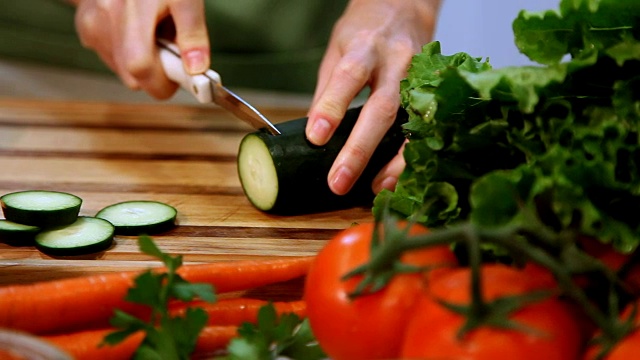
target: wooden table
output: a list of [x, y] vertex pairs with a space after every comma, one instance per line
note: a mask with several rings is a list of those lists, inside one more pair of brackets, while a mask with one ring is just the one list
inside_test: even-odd
[[[160, 103], [151, 105], [49, 101], [0, 98], [0, 194], [21, 190], [40, 189], [70, 192], [81, 197], [83, 202], [80, 214], [91, 216], [104, 206], [120, 201], [141, 199], [162, 201], [178, 208], [178, 225], [174, 230], [153, 237], [160, 248], [170, 253], [184, 255], [185, 262], [207, 262], [315, 254], [331, 236], [353, 223], [372, 220], [370, 207], [292, 217], [271, 216], [261, 212], [252, 207], [242, 192], [236, 172], [236, 153], [241, 138], [252, 129], [217, 107], [171, 105]], [[31, 246], [16, 247], [0, 243], [0, 284], [22, 283], [94, 273], [147, 268], [159, 264], [153, 259], [140, 253], [135, 237], [117, 236], [113, 247], [104, 252], [87, 256], [55, 258], [41, 253]], [[283, 109], [275, 108], [260, 109], [275, 122], [303, 117], [306, 109]]]

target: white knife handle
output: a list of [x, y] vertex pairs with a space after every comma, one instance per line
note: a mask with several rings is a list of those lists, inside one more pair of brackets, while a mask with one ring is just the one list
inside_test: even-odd
[[214, 96], [213, 92], [212, 82], [220, 83], [221, 79], [218, 73], [210, 69], [203, 74], [193, 75], [188, 74], [184, 68], [178, 47], [174, 44], [166, 41], [161, 41], [162, 45], [158, 47], [160, 59], [165, 73], [169, 79], [178, 83], [181, 87], [194, 95], [200, 103], [209, 103], [213, 102]]

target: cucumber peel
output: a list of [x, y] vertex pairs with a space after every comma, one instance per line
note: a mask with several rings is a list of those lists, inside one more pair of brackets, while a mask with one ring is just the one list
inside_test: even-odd
[[139, 200], [134, 201], [126, 201], [107, 206], [101, 210], [96, 215], [97, 218], [101, 218], [108, 221], [115, 226], [116, 234], [121, 235], [145, 235], [160, 233], [169, 230], [174, 227], [177, 215], [177, 210], [171, 206], [157, 201]]
[[152, 235], [174, 228], [178, 212], [174, 207], [160, 202], [144, 200], [122, 202], [107, 206], [98, 212], [95, 217], [79, 216], [82, 199], [75, 195], [63, 192], [40, 190], [25, 190], [6, 194], [0, 197], [0, 201], [5, 218], [0, 220], [0, 241], [12, 246], [33, 245], [43, 253], [62, 256], [88, 254], [106, 250], [112, 245], [115, 235]]
[[41, 230], [40, 228], [36, 226], [17, 223], [4, 219], [0, 219], [0, 241], [15, 246], [28, 245], [32, 245], [35, 237]]
[[41, 227], [43, 228], [67, 225], [75, 222], [79, 214], [80, 208], [83, 200], [77, 196], [67, 193], [54, 191], [36, 190], [27, 190], [6, 194], [0, 197], [0, 203], [4, 215], [6, 219], [16, 223]]
[[396, 119], [379, 144], [358, 180], [346, 195], [335, 195], [328, 186], [328, 173], [338, 154], [346, 142], [360, 114], [362, 106], [348, 110], [340, 124], [327, 144], [323, 146], [312, 145], [306, 138], [305, 131], [308, 118], [302, 118], [284, 122], [277, 125], [282, 135], [275, 136], [263, 131], [258, 131], [247, 134], [240, 143], [237, 160], [238, 175], [245, 195], [254, 207], [265, 212], [281, 215], [296, 215], [363, 206], [372, 206], [374, 195], [371, 186], [373, 179], [378, 173], [398, 152], [405, 140], [402, 125], [407, 121], [408, 115], [405, 110], [399, 108]]
[[103, 251], [109, 248], [113, 241], [115, 229], [111, 223], [105, 220], [97, 218], [81, 216], [72, 224], [45, 230], [39, 233], [35, 237], [36, 247], [44, 253], [52, 255], [75, 255], [93, 253]]

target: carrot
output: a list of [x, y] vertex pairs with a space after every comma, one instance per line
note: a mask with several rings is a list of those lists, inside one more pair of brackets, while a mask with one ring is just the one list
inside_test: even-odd
[[[126, 302], [124, 298], [134, 279], [141, 272], [122, 272], [73, 278], [29, 284], [13, 285], [0, 287], [0, 327], [12, 328], [38, 334], [75, 330], [107, 324], [115, 309], [138, 314], [145, 312], [141, 306]], [[292, 257], [261, 261], [253, 260], [191, 265], [185, 265], [178, 269], [178, 273], [186, 280], [193, 283], [209, 283], [213, 285], [217, 293], [245, 290], [274, 283], [290, 280], [305, 275], [314, 257]]]
[[194, 283], [209, 283], [214, 285], [216, 293], [222, 293], [250, 289], [275, 283], [294, 279], [306, 275], [311, 264], [315, 257], [313, 256], [282, 258], [270, 260], [250, 260], [240, 261], [233, 263], [223, 262], [200, 265], [183, 266], [177, 270], [178, 274], [188, 281]]
[[[245, 322], [253, 323], [257, 323], [258, 312], [261, 307], [268, 304], [268, 301], [246, 298], [231, 298], [218, 300], [214, 303], [201, 302], [183, 303], [172, 306], [169, 312], [172, 317], [180, 316], [184, 316], [187, 308], [194, 307], [202, 308], [209, 315], [208, 325], [233, 325], [238, 326]], [[273, 302], [274, 308], [278, 314], [290, 313], [294, 313], [301, 318], [306, 317], [306, 303], [301, 300], [286, 302]]]
[[144, 339], [144, 333], [141, 331], [133, 334], [120, 343], [115, 345], [100, 345], [103, 341], [105, 336], [115, 330], [113, 329], [91, 329], [77, 332], [45, 336], [40, 337], [48, 341], [67, 353], [73, 358], [78, 360], [89, 359], [111, 359], [115, 360], [120, 359], [131, 359], [133, 355]]
[[[127, 291], [132, 285], [136, 273], [128, 272], [123, 272], [35, 283], [31, 284], [5, 286], [0, 288], [0, 327], [17, 329], [37, 334], [56, 330], [63, 331], [93, 326], [97, 319], [103, 319], [105, 324], [112, 315], [115, 307], [125, 311], [134, 311], [135, 305], [124, 301]], [[135, 312], [143, 311], [136, 308]]]
[[[120, 343], [113, 345], [101, 345], [106, 335], [115, 330], [113, 329], [93, 329], [63, 334], [41, 336], [42, 339], [48, 341], [69, 354], [73, 358], [78, 360], [91, 359], [127, 360], [131, 359], [135, 352], [142, 342], [144, 338], [144, 332], [137, 332]], [[230, 340], [237, 336], [237, 326], [208, 326], [203, 329], [198, 338], [194, 352], [194, 355], [203, 354], [208, 354], [225, 349]]]
[[194, 358], [211, 359], [210, 355], [226, 348], [232, 339], [238, 336], [238, 327], [234, 326], [206, 326], [199, 335], [193, 355]]

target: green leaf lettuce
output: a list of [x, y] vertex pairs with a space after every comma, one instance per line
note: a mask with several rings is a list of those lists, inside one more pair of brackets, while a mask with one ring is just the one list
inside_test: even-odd
[[493, 227], [527, 219], [522, 213], [535, 214], [545, 226], [555, 231], [571, 231], [596, 237], [624, 251], [634, 250], [640, 241], [640, 122], [640, 2], [627, 0], [562, 0], [559, 9], [539, 13], [521, 12], [513, 23], [515, 41], [521, 51], [541, 65], [510, 67], [493, 69], [487, 61], [462, 53], [447, 56], [440, 53], [440, 43], [435, 42], [425, 45], [422, 52], [414, 57], [405, 80], [401, 84], [402, 105], [409, 115], [405, 130], [409, 140], [404, 151], [406, 165], [394, 192], [384, 191], [375, 198], [374, 212], [379, 214], [384, 206], [407, 218], [412, 217], [430, 227], [446, 226], [459, 221], [470, 220], [479, 225]]

